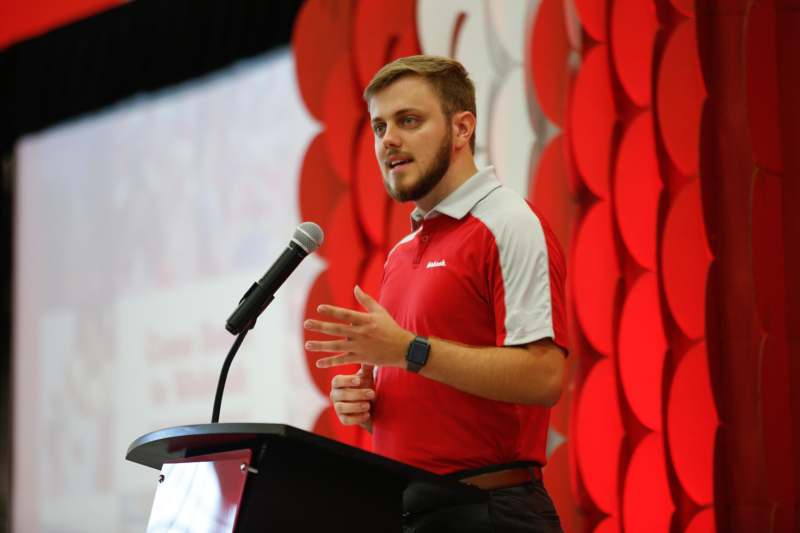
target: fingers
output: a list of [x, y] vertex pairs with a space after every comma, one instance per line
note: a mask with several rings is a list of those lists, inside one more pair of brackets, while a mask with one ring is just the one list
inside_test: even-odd
[[338, 415], [340, 422], [344, 425], [362, 425], [362, 428], [369, 421], [370, 417], [369, 412], [364, 414], [354, 415]]
[[364, 388], [339, 388], [331, 390], [330, 397], [334, 404], [338, 402], [369, 402], [375, 398], [375, 394], [372, 389]]
[[354, 325], [359, 325], [365, 323], [370, 317], [365, 313], [330, 305], [324, 304], [317, 307], [317, 311], [322, 314]]
[[371, 416], [371, 404], [368, 402], [334, 402], [333, 405], [338, 418], [343, 425], [348, 425], [363, 424], [369, 420]]
[[[306, 350], [316, 352], [349, 352], [352, 347], [352, 342], [348, 339], [337, 339], [339, 340], [323, 341], [306, 341], [305, 346]], [[352, 360], [348, 362], [356, 362]]]
[[[362, 369], [356, 375], [337, 375], [332, 380], [332, 389], [330, 395], [337, 416], [343, 425], [360, 425], [365, 428], [371, 417], [371, 402], [375, 397], [375, 391], [370, 387], [372, 382], [370, 365], [362, 365]], [[369, 377], [358, 375], [365, 370], [369, 371]], [[363, 386], [365, 388], [357, 388]]]
[[332, 381], [332, 387], [330, 397], [333, 403], [337, 408], [337, 412], [339, 412], [339, 404], [348, 404], [359, 405], [364, 409], [350, 408], [346, 408], [342, 410], [343, 413], [348, 414], [359, 412], [363, 412], [369, 408], [369, 402], [375, 398], [375, 391], [370, 387], [356, 388], [365, 381], [353, 376], [338, 375]]
[[358, 374], [356, 375], [336, 375], [332, 380], [332, 388], [355, 387], [359, 387], [365, 381]]
[[369, 402], [337, 402], [333, 404], [338, 415], [359, 415], [369, 413], [371, 407]]
[[[330, 357], [318, 359], [316, 362], [316, 368], [328, 368], [355, 363], [360, 363], [361, 359], [357, 356], [353, 354], [348, 353]], [[308, 346], [311, 343], [307, 343], [307, 349], [314, 351], [337, 352], [342, 351], [342, 349], [334, 348], [330, 349], [324, 348], [315, 349]], [[336, 343], [339, 341], [329, 341], [332, 343]]]
[[350, 375], [337, 375], [332, 379], [330, 396], [332, 401], [348, 401], [371, 400], [375, 398], [374, 381], [372, 369], [372, 365], [362, 365], [362, 367], [356, 374]]
[[308, 330], [322, 333], [333, 336], [351, 337], [354, 332], [354, 328], [348, 324], [325, 322], [317, 320], [309, 319], [304, 322], [304, 328]]

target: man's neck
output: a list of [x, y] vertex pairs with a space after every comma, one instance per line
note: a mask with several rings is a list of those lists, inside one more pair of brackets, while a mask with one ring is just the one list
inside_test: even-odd
[[454, 157], [447, 172], [440, 182], [424, 197], [415, 202], [416, 206], [426, 214], [444, 199], [456, 190], [472, 176], [478, 172], [472, 153], [468, 150], [464, 153]]

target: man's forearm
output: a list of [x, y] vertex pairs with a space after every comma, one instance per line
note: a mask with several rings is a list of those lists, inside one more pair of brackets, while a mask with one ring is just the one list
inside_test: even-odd
[[472, 347], [432, 337], [429, 357], [420, 374], [458, 389], [484, 398], [522, 404], [554, 405], [560, 396], [565, 363], [563, 354], [559, 348], [549, 340], [536, 342], [526, 346], [516, 347]]
[[[427, 362], [421, 371], [422, 375], [475, 395], [491, 399], [516, 403], [552, 406], [560, 397], [564, 367], [564, 354], [550, 339], [544, 339], [519, 347], [475, 347], [433, 338]], [[340, 321], [330, 322], [308, 319], [303, 323], [306, 329], [339, 338], [331, 340], [307, 340], [305, 346], [307, 350], [334, 353], [338, 354], [318, 359], [316, 365], [319, 369], [355, 363], [406, 368], [406, 353], [416, 333], [403, 329], [376, 300], [356, 287], [353, 294], [366, 311], [361, 312], [329, 305], [318, 306], [318, 312]]]

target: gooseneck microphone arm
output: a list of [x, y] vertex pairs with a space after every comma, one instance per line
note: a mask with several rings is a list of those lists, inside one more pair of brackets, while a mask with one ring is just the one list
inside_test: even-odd
[[250, 328], [247, 328], [238, 335], [229, 351], [223, 364], [219, 378], [215, 395], [211, 421], [211, 423], [218, 423], [221, 404], [223, 394], [228, 372], [234, 357], [248, 332]]
[[305, 222], [297, 227], [288, 246], [260, 280], [253, 284], [244, 295], [226, 323], [226, 329], [237, 337], [227, 355], [220, 373], [215, 396], [211, 422], [218, 423], [224, 389], [230, 366], [248, 331], [253, 328], [259, 316], [274, 298], [275, 293], [308, 254], [316, 250], [323, 243], [324, 235], [317, 223]]

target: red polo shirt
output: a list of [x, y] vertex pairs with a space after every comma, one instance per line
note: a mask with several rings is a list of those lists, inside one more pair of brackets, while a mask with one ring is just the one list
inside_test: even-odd
[[[476, 346], [515, 346], [549, 337], [566, 348], [566, 327], [564, 309], [565, 260], [553, 233], [523, 198], [497, 181], [491, 167], [477, 173], [423, 217], [417, 210], [413, 215], [416, 230], [395, 246], [386, 262], [379, 301], [402, 327], [423, 336], [431, 336]], [[440, 474], [527, 459], [544, 464], [549, 412], [547, 408], [484, 399], [403, 369], [384, 367], [378, 370], [373, 426], [373, 447], [375, 452]]]

